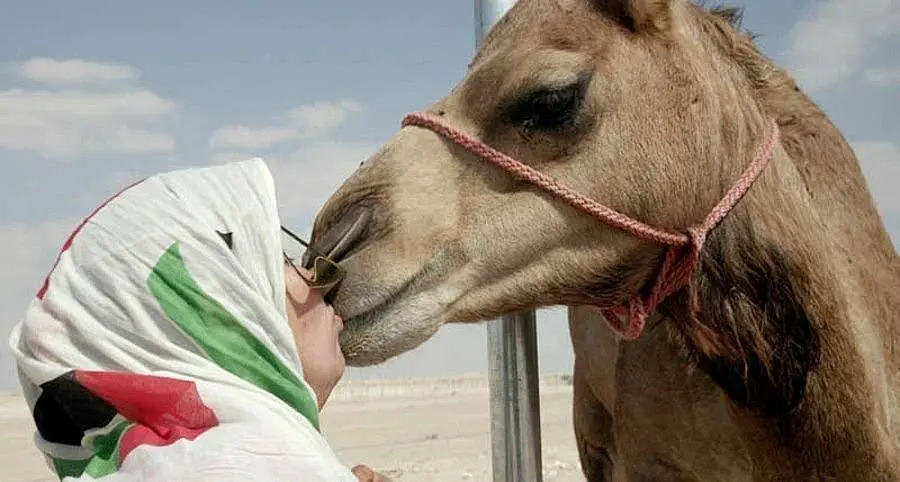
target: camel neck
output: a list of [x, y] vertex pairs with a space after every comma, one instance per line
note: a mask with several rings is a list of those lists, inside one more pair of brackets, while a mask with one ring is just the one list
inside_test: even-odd
[[[703, 370], [724, 390], [731, 401], [732, 415], [746, 438], [757, 472], [755, 480], [784, 480], [785, 474], [794, 474], [793, 480], [894, 480], [888, 474], [897, 473], [898, 460], [890, 438], [889, 415], [892, 371], [878, 329], [881, 323], [872, 313], [878, 312], [857, 301], [872, 296], [853, 291], [860, 285], [849, 278], [852, 274], [831, 244], [822, 239], [823, 222], [813, 208], [792, 165], [782, 151], [780, 160], [738, 211], [710, 238], [693, 284], [699, 298], [699, 313], [686, 312], [674, 317]], [[731, 351], [713, 352], [697, 344], [692, 323], [705, 326], [723, 341], [720, 346], [732, 347]]]

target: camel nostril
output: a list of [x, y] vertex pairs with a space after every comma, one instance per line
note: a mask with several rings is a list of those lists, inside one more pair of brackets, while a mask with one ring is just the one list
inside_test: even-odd
[[[349, 212], [336, 223], [329, 227], [314, 243], [313, 248], [318, 252], [337, 262], [347, 255], [350, 250], [365, 231], [372, 217], [371, 210], [360, 207]], [[313, 260], [309, 249], [302, 256], [302, 263], [305, 268], [311, 269]]]

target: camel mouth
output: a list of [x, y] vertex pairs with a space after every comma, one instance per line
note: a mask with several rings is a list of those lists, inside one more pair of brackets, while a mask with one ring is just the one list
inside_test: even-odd
[[339, 343], [343, 357], [348, 365], [353, 366], [364, 366], [373, 364], [372, 362], [362, 361], [359, 360], [365, 357], [359, 348], [360, 342], [359, 343], [360, 335], [372, 329], [378, 324], [378, 320], [384, 319], [385, 308], [389, 303], [389, 301], [375, 307], [372, 309], [344, 321], [344, 328], [339, 335]]
[[379, 315], [389, 310], [389, 309], [399, 297], [400, 291], [389, 294], [382, 300], [358, 313], [346, 318], [342, 317], [344, 321], [345, 327], [352, 327], [360, 329], [364, 329], [368, 325], [374, 325], [380, 317]]
[[[432, 337], [438, 330], [442, 324], [438, 318], [433, 316], [421, 316], [414, 310], [404, 310], [394, 303], [389, 303], [353, 318], [345, 323], [344, 329], [339, 335], [339, 342], [343, 356], [347, 365], [353, 367], [366, 367], [380, 364], [414, 349]], [[398, 330], [396, 324], [406, 327]]]
[[[419, 271], [397, 288], [389, 292], [383, 293], [378, 296], [379, 301], [358, 311], [345, 318], [341, 315], [344, 320], [345, 326], [350, 326], [363, 329], [367, 326], [377, 324], [378, 320], [384, 318], [381, 315], [389, 311], [406, 297], [414, 296], [415, 285], [421, 284], [422, 271]], [[336, 302], [340, 303], [342, 301], [336, 298]]]
[[403, 310], [398, 308], [405, 296], [398, 292], [379, 303], [344, 321], [344, 328], [339, 335], [339, 342], [344, 359], [349, 366], [361, 367], [379, 364], [412, 348], [404, 346], [409, 338], [406, 333], [395, 333], [400, 336], [387, 338], [382, 334], [378, 333], [392, 324], [388, 322], [397, 318], [397, 312]]
[[[450, 270], [445, 257], [439, 254], [432, 258], [404, 280], [398, 280], [388, 289], [378, 290], [378, 283], [367, 280], [363, 284], [359, 278], [349, 280], [348, 286], [340, 289], [336, 301], [337, 312], [344, 318], [344, 330], [340, 333], [339, 342], [345, 359], [350, 366], [366, 366], [379, 363], [414, 348], [432, 336], [443, 322], [445, 310], [457, 294], [453, 289], [447, 290], [442, 286], [450, 276]], [[352, 261], [363, 263], [361, 259]]]

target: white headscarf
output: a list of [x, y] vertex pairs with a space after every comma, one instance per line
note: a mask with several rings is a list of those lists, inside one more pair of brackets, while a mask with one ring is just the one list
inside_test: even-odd
[[181, 170], [150, 177], [124, 190], [102, 205], [74, 232], [20, 324], [12, 332], [10, 343], [17, 360], [21, 383], [38, 429], [34, 440], [56, 473], [65, 480], [228, 481], [232, 480], [355, 481], [356, 477], [340, 462], [319, 433], [316, 395], [303, 379], [300, 359], [287, 321], [281, 235], [272, 176], [262, 160], [256, 159], [221, 166]]

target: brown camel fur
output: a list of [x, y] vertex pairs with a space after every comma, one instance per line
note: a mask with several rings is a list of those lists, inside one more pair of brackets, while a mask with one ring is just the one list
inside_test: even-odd
[[[750, 480], [750, 462], [745, 448], [727, 420], [727, 400], [714, 390], [715, 384], [706, 374], [695, 371], [681, 354], [679, 343], [661, 327], [638, 342], [620, 344], [613, 333], [600, 327], [603, 319], [593, 310], [574, 306], [570, 310], [570, 329], [576, 357], [575, 372], [576, 387], [575, 424], [582, 465], [598, 474], [615, 470], [618, 480], [674, 480], [733, 481]], [[857, 187], [864, 184], [856, 158], [839, 131], [785, 72], [760, 55], [749, 36], [736, 31], [740, 13], [736, 8], [713, 11], [707, 24], [723, 39], [753, 81], [764, 108], [779, 121], [784, 148], [797, 166], [805, 185], [818, 187], [809, 191], [823, 218], [829, 219], [834, 248], [853, 260], [866, 261], [859, 266], [862, 281], [869, 280], [868, 292], [881, 287], [897, 286], [897, 270], [879, 265], [897, 258], [876, 216], [867, 191]], [[632, 401], [639, 392], [645, 394], [641, 403], [616, 403], [616, 395]], [[881, 318], [889, 321], [888, 307], [897, 301], [883, 303]], [[816, 179], [825, 179], [837, 172], [835, 182], [817, 183]], [[870, 284], [881, 277], [886, 280]]]
[[[684, 0], [521, 0], [491, 32], [458, 87], [428, 110], [454, 125], [614, 209], [651, 224], [675, 230], [696, 224], [744, 169], [763, 139], [766, 119], [775, 118], [781, 128], [781, 142], [771, 164], [742, 201], [710, 236], [689, 287], [666, 300], [641, 340], [622, 342], [587, 309], [575, 308], [569, 320], [575, 351], [575, 427], [585, 472], [590, 480], [845, 480], [900, 481], [900, 355], [897, 351], [900, 274], [896, 253], [877, 214], [852, 150], [826, 116], [734, 26], [730, 12], [705, 10]], [[368, 216], [367, 226], [340, 257], [348, 272], [333, 301], [347, 324], [341, 341], [350, 365], [375, 364], [420, 345], [446, 322], [478, 322], [512, 311], [551, 305], [609, 305], [644, 291], [658, 268], [664, 247], [613, 229], [534, 189], [424, 128], [403, 128], [332, 196], [317, 218], [312, 241], [326, 251], [362, 213]], [[700, 302], [696, 310], [688, 302], [689, 291]]]

